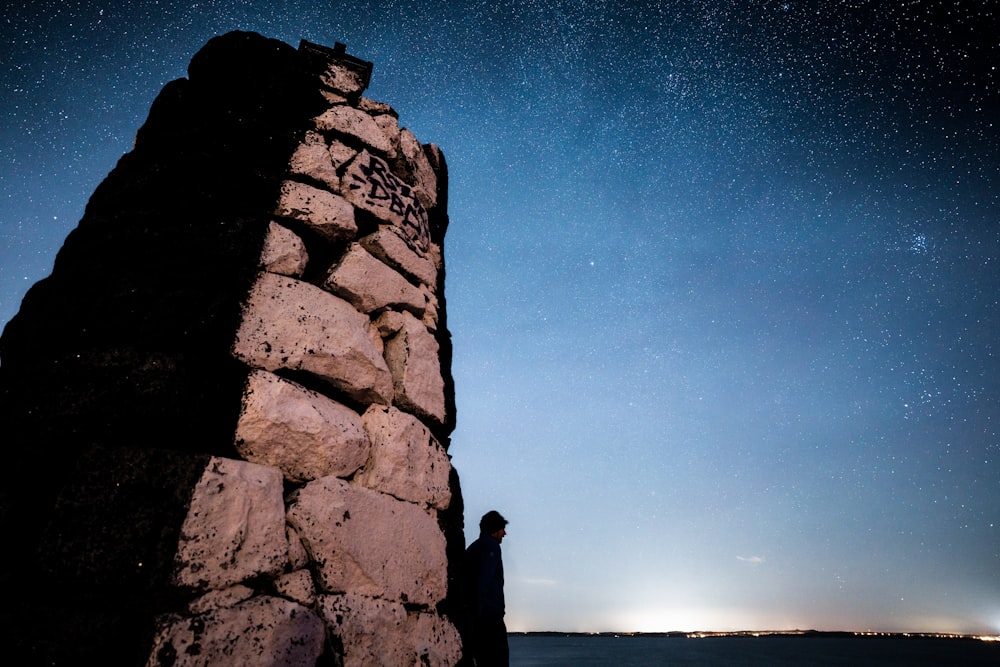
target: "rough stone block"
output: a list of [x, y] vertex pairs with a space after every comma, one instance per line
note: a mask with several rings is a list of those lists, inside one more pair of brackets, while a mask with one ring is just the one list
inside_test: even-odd
[[364, 77], [356, 71], [338, 64], [331, 64], [320, 73], [320, 82], [323, 86], [347, 97], [359, 97], [366, 87]]
[[315, 665], [322, 653], [325, 641], [325, 627], [321, 618], [308, 608], [292, 601], [274, 597], [262, 596], [253, 598], [232, 607], [217, 609], [192, 618], [169, 617], [161, 619], [146, 667], [204, 667], [208, 665], [267, 665], [271, 667], [298, 667], [302, 665]]
[[400, 130], [397, 117], [395, 115], [383, 114], [378, 115], [374, 115], [373, 119], [382, 132], [387, 138], [393, 147], [391, 152], [389, 153], [389, 157], [395, 157], [399, 155], [400, 151]]
[[322, 189], [294, 181], [284, 181], [281, 186], [279, 201], [275, 212], [276, 216], [292, 219], [303, 223], [322, 237], [333, 242], [354, 238], [358, 232], [354, 216], [354, 208], [342, 197]]
[[332, 162], [335, 168], [339, 169], [346, 164], [358, 154], [358, 151], [332, 138], [329, 144], [328, 151]]
[[426, 426], [415, 417], [393, 407], [373, 406], [364, 413], [364, 425], [372, 444], [370, 457], [364, 468], [354, 478], [355, 483], [390, 494], [402, 500], [428, 505], [440, 510], [447, 509], [451, 499], [449, 480], [451, 465], [448, 455]]
[[316, 600], [316, 591], [310, 571], [305, 569], [299, 569], [280, 576], [273, 581], [274, 589], [279, 595], [304, 605], [312, 607]]
[[389, 104], [363, 97], [357, 101], [357, 108], [375, 117], [384, 114], [388, 114], [398, 119], [398, 114]]
[[367, 151], [362, 151], [347, 166], [342, 178], [341, 192], [346, 199], [360, 209], [397, 228], [402, 238], [418, 252], [426, 253], [430, 244], [428, 214], [413, 188], [393, 173], [385, 161]]
[[360, 244], [370, 253], [388, 265], [407, 276], [412, 280], [434, 288], [437, 283], [437, 268], [433, 261], [416, 253], [400, 235], [392, 227], [380, 226], [377, 231], [359, 240]]
[[297, 493], [288, 510], [287, 520], [297, 531], [316, 566], [321, 588], [326, 592], [350, 592], [394, 601], [433, 605], [442, 600], [446, 592], [446, 570], [445, 539], [433, 518], [420, 507], [333, 477], [326, 477], [306, 484]]
[[444, 381], [441, 372], [440, 347], [436, 339], [421, 322], [408, 313], [386, 313], [376, 321], [376, 325], [387, 339], [385, 343], [385, 358], [393, 378], [396, 405], [421, 417], [443, 424], [445, 417]]
[[389, 308], [405, 309], [419, 317], [423, 316], [426, 300], [424, 294], [397, 272], [369, 253], [359, 243], [353, 243], [337, 264], [332, 267], [323, 284], [324, 288], [347, 300], [362, 312], [369, 313]]
[[338, 175], [326, 142], [322, 135], [317, 132], [306, 132], [302, 142], [297, 148], [290, 159], [289, 166], [291, 173], [308, 177], [327, 186], [332, 191], [339, 191], [340, 179]]
[[251, 598], [254, 594], [254, 590], [246, 585], [238, 584], [228, 588], [210, 591], [190, 602], [187, 606], [187, 610], [194, 614], [201, 614], [216, 609], [234, 606], [243, 601]]
[[308, 255], [303, 241], [298, 235], [278, 223], [271, 220], [262, 251], [260, 266], [264, 271], [294, 277], [301, 277], [308, 263]]
[[235, 436], [237, 451], [248, 461], [274, 466], [281, 469], [286, 479], [295, 482], [306, 481], [329, 475], [348, 477], [360, 468], [368, 457], [369, 441], [363, 426], [361, 416], [349, 408], [315, 392], [263, 370], [254, 370], [249, 377]]
[[307, 567], [310, 561], [308, 553], [305, 548], [297, 531], [286, 523], [286, 534], [288, 542], [288, 546], [289, 564], [291, 569], [295, 570]]
[[319, 612], [343, 646], [343, 663], [345, 667], [396, 667], [402, 665], [412, 666], [449, 667], [456, 665], [462, 656], [461, 640], [457, 631], [450, 622], [435, 615], [418, 612], [407, 613], [402, 605], [352, 594], [321, 596]]
[[179, 544], [175, 560], [175, 581], [181, 586], [202, 589], [221, 589], [258, 576], [275, 574], [283, 569], [287, 562], [282, 475], [278, 469], [249, 462], [213, 457], [210, 461], [194, 490], [188, 514], [182, 526]]
[[400, 133], [400, 150], [413, 176], [414, 188], [417, 196], [426, 209], [433, 209], [437, 203], [437, 176], [427, 157], [423, 147], [410, 130], [404, 128]]
[[332, 633], [339, 639], [343, 649], [343, 667], [395, 667], [420, 664], [408, 656], [402, 640], [405, 634], [406, 622], [406, 611], [402, 604], [349, 593], [342, 595], [323, 595], [320, 600], [319, 612]]
[[305, 371], [327, 381], [359, 402], [390, 404], [393, 396], [392, 379], [368, 318], [345, 301], [313, 285], [289, 278], [263, 272], [251, 290], [233, 348], [234, 356], [253, 367], [274, 371], [280, 368]]
[[439, 319], [439, 302], [434, 291], [430, 287], [423, 286], [421, 287], [427, 301], [425, 309], [424, 315], [421, 321], [429, 331], [434, 332], [438, 331]]
[[326, 133], [339, 133], [352, 137], [373, 150], [390, 158], [395, 156], [395, 148], [391, 140], [383, 131], [372, 117], [366, 113], [350, 106], [333, 106], [314, 120], [314, 126], [318, 131]]

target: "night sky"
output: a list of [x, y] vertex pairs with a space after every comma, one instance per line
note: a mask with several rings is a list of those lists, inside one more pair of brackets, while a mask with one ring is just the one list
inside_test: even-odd
[[483, 512], [497, 508], [511, 521], [504, 549], [510, 630], [646, 631], [815, 628], [1000, 634], [1000, 23], [992, 2], [676, 1], [323, 2], [23, 1], [0, 18], [0, 326], [14, 315], [27, 288], [50, 272], [57, 250], [81, 216], [89, 196], [127, 150], [164, 83], [185, 76], [188, 62], [210, 37], [233, 30], [250, 30], [287, 42], [346, 43], [350, 54], [376, 63], [368, 97], [391, 104], [420, 140], [440, 145], [450, 165], [450, 226], [446, 240], [448, 318], [455, 348], [458, 421], [450, 451], [463, 483], [469, 541]]

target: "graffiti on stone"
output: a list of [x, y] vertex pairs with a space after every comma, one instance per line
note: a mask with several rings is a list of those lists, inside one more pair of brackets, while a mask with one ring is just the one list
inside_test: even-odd
[[356, 206], [398, 227], [407, 241], [418, 251], [427, 252], [430, 240], [428, 215], [412, 187], [393, 174], [385, 161], [363, 150], [349, 166], [345, 174], [343, 195]]

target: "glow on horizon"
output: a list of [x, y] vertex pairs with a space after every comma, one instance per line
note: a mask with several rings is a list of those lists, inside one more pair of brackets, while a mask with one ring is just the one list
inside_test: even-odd
[[546, 631], [584, 633], [742, 632], [773, 632], [814, 630], [824, 632], [945, 634], [994, 638], [1000, 636], [1000, 623], [980, 623], [977, 630], [970, 631], [971, 620], [942, 617], [903, 617], [875, 622], [870, 619], [853, 619], [832, 615], [836, 620], [828, 624], [807, 620], [805, 615], [782, 615], [770, 611], [745, 609], [664, 607], [616, 611], [610, 610], [605, 614], [579, 615], [569, 612], [556, 619], [544, 617], [529, 609], [523, 612], [517, 611], [508, 614], [507, 623], [509, 632], [542, 632]]

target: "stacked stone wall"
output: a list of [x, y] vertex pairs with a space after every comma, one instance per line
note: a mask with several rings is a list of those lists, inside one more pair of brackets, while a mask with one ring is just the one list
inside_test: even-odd
[[[191, 61], [190, 78], [166, 86], [137, 137], [136, 146], [93, 196], [84, 219], [61, 251], [51, 278], [34, 287], [0, 341], [0, 408], [7, 423], [9, 459], [30, 478], [3, 486], [4, 529], [24, 532], [23, 552], [5, 554], [3, 577], [35, 619], [6, 614], [0, 623], [26, 664], [70, 664], [89, 658], [104, 664], [188, 665], [233, 664], [455, 665], [462, 657], [454, 568], [462, 548], [461, 493], [446, 449], [455, 418], [443, 289], [447, 172], [441, 151], [416, 139], [390, 106], [363, 97], [372, 65], [305, 41], [297, 50], [252, 34], [236, 33], [212, 41]], [[63, 332], [53, 330], [62, 312], [70, 314]], [[127, 270], [104, 265], [114, 255]], [[46, 458], [59, 459], [45, 475]]]

